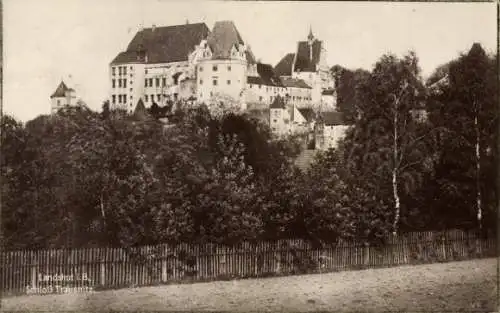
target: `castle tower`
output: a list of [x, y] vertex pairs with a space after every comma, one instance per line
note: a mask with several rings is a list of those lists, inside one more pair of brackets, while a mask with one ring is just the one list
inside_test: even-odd
[[312, 27], [310, 27], [309, 36], [308, 34], [307, 40], [308, 38], [309, 54], [309, 59], [312, 63], [313, 58], [312, 49], [313, 51], [313, 46], [314, 36], [312, 32]]

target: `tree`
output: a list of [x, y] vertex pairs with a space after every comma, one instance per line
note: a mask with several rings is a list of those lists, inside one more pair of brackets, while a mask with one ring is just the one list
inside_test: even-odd
[[[437, 193], [435, 197], [442, 214], [451, 215], [464, 227], [483, 228], [484, 213], [493, 214], [496, 201], [496, 181], [494, 176], [497, 171], [497, 152], [495, 146], [498, 140], [497, 131], [498, 120], [497, 99], [498, 94], [497, 83], [497, 57], [489, 57], [480, 45], [475, 43], [467, 53], [452, 61], [442, 69], [438, 69], [431, 77], [442, 77], [428, 81], [432, 93], [430, 104], [430, 120], [435, 125], [441, 127], [439, 135], [439, 159], [436, 164], [437, 177], [436, 182]], [[472, 216], [471, 207], [475, 208], [475, 217]], [[475, 225], [470, 223], [475, 219]]]
[[336, 65], [332, 67], [331, 72], [335, 80], [337, 95], [337, 107], [340, 112], [343, 112], [346, 123], [353, 123], [357, 114], [357, 108], [361, 105], [358, 103], [359, 97], [356, 96], [358, 88], [363, 80], [365, 80], [370, 74], [368, 71], [361, 69], [352, 70]]
[[421, 183], [425, 169], [429, 167], [430, 161], [428, 151], [432, 130], [424, 123], [420, 122], [412, 116], [414, 110], [420, 108], [426, 94], [420, 78], [420, 71], [415, 53], [411, 52], [401, 59], [393, 55], [384, 55], [377, 63], [367, 79], [363, 81], [359, 88], [357, 96], [360, 105], [357, 118], [352, 128], [347, 134], [345, 140], [345, 158], [347, 167], [354, 177], [363, 177], [362, 185], [364, 190], [369, 190], [378, 202], [384, 199], [392, 199], [393, 213], [392, 229], [395, 234], [398, 229], [402, 204], [402, 198], [410, 198]]
[[109, 101], [104, 101], [102, 105], [102, 110], [101, 115], [103, 119], [105, 119], [109, 118], [110, 114], [110, 105]]

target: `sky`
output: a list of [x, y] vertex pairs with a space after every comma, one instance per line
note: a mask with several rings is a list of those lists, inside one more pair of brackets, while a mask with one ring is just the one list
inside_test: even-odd
[[99, 110], [107, 97], [109, 64], [118, 53], [124, 50], [140, 27], [163, 26], [203, 22], [211, 29], [216, 20], [232, 20], [246, 43], [250, 46], [257, 59], [274, 66], [285, 54], [294, 52], [297, 41], [306, 39], [310, 26], [316, 38], [325, 42], [329, 66], [337, 64], [351, 69], [362, 68], [369, 70], [385, 52], [402, 56], [411, 49], [417, 53], [424, 76], [429, 75], [438, 66], [451, 60], [469, 49], [477, 41], [491, 54], [497, 51], [496, 3], [426, 3], [378, 2], [248, 1], [98, 0], [3, 0], [3, 111], [24, 122], [50, 112], [50, 97], [62, 79], [75, 89], [78, 95], [92, 109]]

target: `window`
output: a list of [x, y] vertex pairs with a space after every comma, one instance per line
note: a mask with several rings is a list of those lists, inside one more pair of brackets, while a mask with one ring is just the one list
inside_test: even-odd
[[228, 71], [231, 71], [231, 66], [230, 65], [227, 67]]
[[118, 74], [121, 75], [122, 73], [122, 67], [118, 67]]
[[146, 68], [145, 70], [145, 74], [148, 74], [148, 70]]
[[272, 121], [275, 123], [277, 123], [277, 120], [275, 119]]
[[133, 69], [133, 67], [131, 65], [130, 68], [131, 72]]
[[116, 95], [112, 95], [112, 103], [115, 104], [116, 102]]
[[122, 101], [122, 96], [120, 95], [118, 95], [118, 103], [121, 103]]
[[217, 65], [213, 65], [213, 70], [215, 73], [218, 69]]
[[125, 65], [123, 68], [123, 75], [126, 75], [127, 73], [127, 68]]
[[148, 95], [145, 95], [145, 102], [148, 102], [148, 97], [149, 99]]
[[113, 80], [112, 78], [112, 88], [116, 88], [115, 87], [116, 84], [114, 83], [116, 83], [114, 78]]
[[252, 84], [249, 84], [249, 88], [252, 88]]
[[259, 96], [259, 101], [262, 101], [263, 99], [263, 97], [261, 96]]
[[259, 89], [261, 89], [261, 85], [259, 83]]
[[230, 85], [231, 84], [231, 80], [227, 80], [227, 85]]
[[57, 106], [60, 106], [61, 100], [57, 100]]
[[132, 92], [133, 90], [133, 88], [130, 88], [129, 91]]
[[129, 82], [130, 85], [133, 85], [133, 81], [131, 79]]
[[159, 94], [157, 94], [157, 101], [159, 102], [161, 98], [161, 95]]
[[126, 88], [127, 86], [127, 81], [125, 78], [123, 81], [123, 87]]
[[148, 87], [148, 79], [145, 79], [144, 84], [145, 87]]
[[133, 74], [131, 72], [130, 75], [131, 79], [133, 76]]
[[160, 85], [160, 79], [158, 78], [156, 78], [156, 87], [159, 87]]
[[218, 84], [217, 79], [214, 79], [213, 81], [213, 85], [216, 86], [217, 86], [217, 82]]
[[166, 85], [166, 79], [164, 76], [162, 79], [162, 86], [165, 87]]
[[202, 85], [203, 84], [203, 80], [201, 78], [199, 84]]
[[116, 68], [114, 67], [112, 67], [112, 75], [115, 75], [116, 73]]
[[118, 79], [118, 85], [121, 89], [122, 85], [122, 80], [120, 79]]
[[149, 78], [149, 87], [153, 87], [153, 79], [151, 78]]
[[198, 71], [201, 72], [203, 71], [203, 67], [201, 66], [199, 66]]

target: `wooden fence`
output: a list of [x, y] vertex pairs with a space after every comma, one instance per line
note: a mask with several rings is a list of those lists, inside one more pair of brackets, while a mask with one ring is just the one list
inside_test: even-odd
[[313, 247], [311, 243], [301, 240], [282, 240], [270, 242], [245, 243], [235, 246], [227, 246], [211, 244], [199, 245], [186, 244], [146, 246], [127, 251], [120, 248], [101, 248], [28, 251], [8, 251], [0, 255], [0, 289], [3, 295], [59, 293], [70, 292], [86, 292], [97, 289], [114, 288], [182, 282], [205, 281], [210, 280], [328, 272], [352, 269], [373, 268], [411, 264], [439, 262], [496, 256], [496, 242], [495, 238], [479, 239], [474, 234], [457, 231], [439, 232], [412, 233], [388, 239], [384, 246], [367, 246], [353, 242], [341, 242], [320, 248]]

